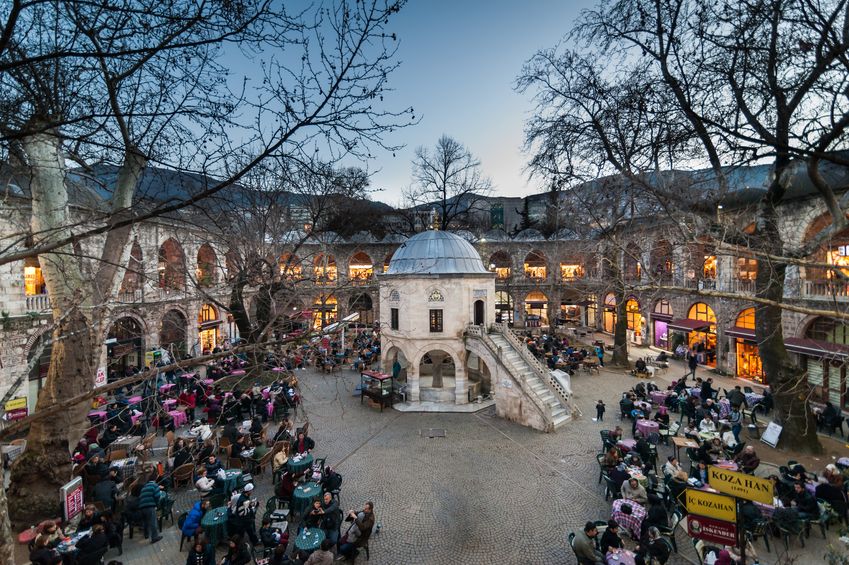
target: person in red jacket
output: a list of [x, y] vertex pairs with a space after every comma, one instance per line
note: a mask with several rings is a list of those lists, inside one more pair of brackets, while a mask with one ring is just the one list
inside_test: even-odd
[[181, 392], [178, 398], [180, 405], [186, 407], [186, 413], [188, 421], [194, 421], [195, 417], [196, 399], [195, 391], [187, 389]]

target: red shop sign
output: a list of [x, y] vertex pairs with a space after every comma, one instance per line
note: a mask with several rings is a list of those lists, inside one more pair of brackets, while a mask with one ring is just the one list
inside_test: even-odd
[[723, 545], [735, 546], [737, 543], [737, 535], [736, 524], [729, 522], [714, 519], [690, 514], [687, 517], [687, 525], [690, 536], [698, 539]]

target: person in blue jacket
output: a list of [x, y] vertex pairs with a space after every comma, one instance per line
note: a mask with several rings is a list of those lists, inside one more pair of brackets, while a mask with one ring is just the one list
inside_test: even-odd
[[210, 506], [210, 501], [207, 499], [196, 502], [192, 508], [187, 514], [181, 530], [183, 535], [189, 538], [193, 538], [196, 543], [198, 532], [201, 526], [201, 521], [204, 515], [208, 510]]

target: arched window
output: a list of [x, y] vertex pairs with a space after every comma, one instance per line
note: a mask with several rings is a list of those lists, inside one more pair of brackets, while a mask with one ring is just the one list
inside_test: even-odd
[[349, 278], [354, 284], [363, 283], [371, 279], [373, 272], [373, 263], [371, 258], [364, 252], [359, 252], [352, 256], [349, 262]]
[[489, 266], [489, 270], [496, 273], [497, 279], [508, 279], [511, 274], [511, 265], [512, 263], [510, 255], [504, 251], [497, 251], [490, 257]]
[[183, 290], [185, 287], [185, 258], [181, 245], [172, 238], [168, 238], [161, 246], [159, 250], [158, 270], [159, 282], [159, 288], [166, 290]]
[[29, 257], [24, 260], [24, 279], [25, 295], [28, 296], [42, 295], [47, 293], [45, 282], [40, 264], [37, 258], [33, 257]]
[[629, 298], [626, 303], [627, 327], [630, 330], [634, 331], [636, 336], [642, 336], [642, 315], [641, 315], [639, 302], [633, 298]]
[[127, 293], [134, 292], [140, 289], [144, 280], [144, 266], [141, 246], [136, 239], [130, 249], [130, 257], [127, 263], [127, 268], [124, 272], [124, 277], [121, 283], [121, 293]]
[[199, 249], [197, 257], [197, 262], [196, 279], [199, 286], [203, 287], [207, 287], [211, 286], [217, 282], [216, 271], [217, 256], [212, 247], [208, 244], [203, 244]]
[[289, 279], [295, 279], [300, 278], [302, 271], [300, 261], [297, 256], [287, 252], [281, 255], [278, 261], [280, 274]]
[[540, 251], [532, 251], [525, 256], [524, 267], [524, 273], [527, 278], [535, 279], [539, 280], [546, 279], [547, 275], [547, 265], [545, 256]]
[[337, 270], [335, 258], [332, 255], [320, 253], [315, 257], [314, 264], [314, 274], [317, 284], [330, 284], [337, 280]]

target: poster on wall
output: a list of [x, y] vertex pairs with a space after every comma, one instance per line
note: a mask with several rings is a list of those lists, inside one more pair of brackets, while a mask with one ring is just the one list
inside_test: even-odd
[[60, 489], [60, 497], [63, 509], [64, 518], [65, 522], [69, 521], [82, 512], [84, 504], [83, 495], [83, 486], [81, 477], [77, 477], [64, 485]]

